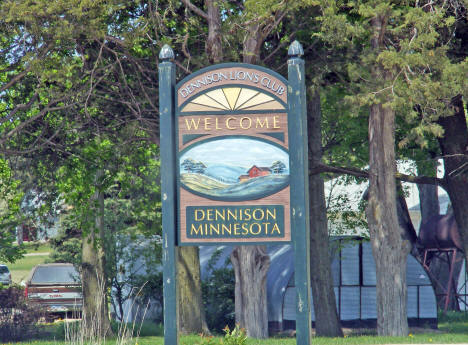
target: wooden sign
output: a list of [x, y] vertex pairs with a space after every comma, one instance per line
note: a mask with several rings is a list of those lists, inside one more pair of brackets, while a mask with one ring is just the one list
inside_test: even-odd
[[296, 344], [310, 345], [311, 326], [310, 311], [310, 283], [307, 142], [305, 75], [302, 46], [295, 40], [288, 49], [288, 81], [273, 71], [257, 66], [242, 64], [220, 64], [203, 69], [189, 76], [176, 85], [173, 49], [166, 45], [161, 49], [159, 69], [159, 90], [163, 251], [164, 343], [168, 345], [178, 345], [177, 254], [178, 245], [283, 243], [291, 242], [294, 248], [296, 299]]
[[281, 76], [267, 69], [246, 64], [223, 64], [209, 67], [189, 76], [176, 85], [176, 125], [177, 179], [179, 227], [178, 237], [180, 245], [234, 243], [290, 242], [291, 238], [290, 213], [290, 187], [287, 92], [287, 81]]

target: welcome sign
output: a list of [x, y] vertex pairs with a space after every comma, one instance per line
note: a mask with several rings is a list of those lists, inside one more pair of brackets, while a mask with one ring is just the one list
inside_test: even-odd
[[291, 242], [294, 249], [296, 300], [296, 344], [310, 345], [311, 330], [310, 307], [310, 271], [307, 131], [305, 77], [305, 71], [302, 46], [296, 41], [290, 45], [288, 52], [288, 80], [266, 68], [245, 64], [220, 64], [203, 69], [176, 83], [174, 52], [166, 44], [159, 54], [159, 91], [163, 256], [164, 344], [179, 345], [177, 278], [178, 245], [228, 244], [245, 245], [251, 244]]
[[176, 121], [177, 182], [179, 219], [179, 244], [197, 244], [280, 242], [291, 241], [290, 210], [290, 181], [287, 94], [287, 82], [283, 77], [261, 67], [244, 64], [221, 64], [204, 69], [188, 77], [177, 84]]

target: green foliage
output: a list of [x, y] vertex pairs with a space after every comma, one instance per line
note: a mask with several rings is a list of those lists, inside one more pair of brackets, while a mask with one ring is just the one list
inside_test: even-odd
[[21, 222], [20, 211], [20, 205], [23, 194], [20, 189], [20, 181], [15, 179], [7, 161], [1, 158], [0, 159], [0, 261], [4, 261], [13, 262], [22, 256], [24, 249], [22, 246], [16, 246], [12, 244], [16, 239], [15, 230], [16, 232], [16, 226]]
[[322, 133], [322, 140], [324, 149], [323, 156], [324, 163], [332, 165], [344, 165], [359, 168], [365, 167], [368, 163], [367, 121], [367, 117], [363, 116], [362, 111], [357, 111], [349, 106], [345, 99], [349, 95], [349, 91], [339, 84], [337, 85], [333, 84], [322, 88], [321, 95], [321, 101], [322, 121], [321, 125]]
[[208, 262], [206, 276], [207, 278], [202, 281], [202, 290], [203, 300], [208, 327], [212, 332], [219, 333], [227, 326], [233, 328], [235, 323], [234, 302], [234, 293], [235, 279], [233, 270], [228, 259], [224, 263], [219, 269], [215, 266], [221, 256], [221, 251], [217, 250], [213, 254]]
[[223, 338], [220, 339], [209, 335], [200, 334], [198, 340], [192, 344], [197, 345], [246, 345], [247, 343], [247, 337], [245, 329], [239, 327], [237, 324], [231, 331], [229, 327], [225, 326], [223, 330], [225, 334]]
[[223, 339], [223, 344], [228, 345], [246, 345], [247, 343], [247, 336], [245, 331], [246, 330], [242, 328], [237, 324], [234, 329], [230, 330], [228, 326], [224, 329], [225, 335]]
[[368, 228], [364, 210], [364, 202], [362, 198], [363, 193], [368, 185], [351, 176], [342, 176], [332, 180], [328, 183], [329, 188], [326, 195], [327, 215], [329, 223], [329, 234], [333, 236], [356, 236], [369, 237]]
[[72, 263], [78, 267], [81, 263], [81, 244], [82, 246], [81, 232], [71, 229], [64, 227], [60, 227], [58, 235], [50, 240], [51, 246], [53, 250], [48, 258], [46, 262], [68, 263]]
[[441, 323], [447, 324], [454, 323], [452, 324], [461, 323], [468, 323], [468, 314], [467, 312], [459, 311], [448, 311], [444, 312], [440, 309], [438, 312], [438, 321]]
[[[125, 147], [117, 140], [113, 142], [108, 139], [98, 142], [93, 142], [83, 148], [82, 156], [88, 159], [73, 158], [64, 162], [58, 171], [59, 178], [58, 187], [67, 208], [62, 217], [60, 235], [52, 241], [55, 250], [51, 260], [72, 262], [78, 265], [81, 263], [81, 251], [82, 235], [94, 230], [96, 206], [92, 197], [98, 188], [103, 191], [105, 200], [104, 213], [105, 238], [97, 238], [96, 246], [102, 246], [105, 253], [106, 275], [113, 292], [112, 304], [119, 320], [123, 319], [122, 310], [123, 304], [130, 298], [136, 298], [136, 302], [144, 306], [148, 298], [157, 299], [162, 306], [162, 278], [148, 269], [152, 267], [159, 267], [161, 262], [161, 247], [160, 243], [161, 223], [160, 187], [158, 182], [159, 164], [155, 157], [158, 153], [155, 145]], [[96, 179], [99, 171], [104, 172]]]
[[[452, 35], [463, 20], [449, 2], [439, 3], [429, 6], [424, 3], [409, 1], [404, 3], [379, 0], [342, 1], [332, 2], [325, 0], [321, 2], [322, 14], [320, 18], [322, 29], [316, 36], [328, 44], [354, 52], [356, 59], [345, 61], [353, 92], [345, 98], [358, 110], [377, 103], [392, 107], [403, 122], [407, 123], [405, 135], [401, 137], [399, 143], [401, 147], [414, 143], [423, 148], [427, 147], [431, 138], [443, 136], [443, 132], [436, 122], [439, 117], [451, 113], [450, 101], [453, 96], [461, 94], [467, 97], [468, 84], [466, 77], [468, 69], [468, 60], [464, 51], [465, 60], [459, 56], [454, 60], [451, 51], [458, 44], [459, 38]], [[381, 48], [371, 49], [371, 40], [377, 34], [371, 20], [379, 16], [385, 19], [381, 34]], [[384, 74], [376, 75], [377, 68], [381, 68]]]
[[[161, 259], [161, 246], [159, 242], [153, 238], [145, 237], [141, 236], [132, 238], [123, 231], [110, 237], [114, 242], [106, 241], [106, 271], [112, 290], [112, 297], [111, 301], [115, 314], [116, 319], [120, 321], [125, 321], [124, 308], [129, 303], [128, 300], [132, 298], [131, 305], [133, 315], [144, 315], [149, 303], [163, 306]], [[162, 321], [160, 315], [156, 315], [156, 321]], [[148, 314], [145, 319], [149, 319]], [[154, 318], [155, 314], [150, 317]]]

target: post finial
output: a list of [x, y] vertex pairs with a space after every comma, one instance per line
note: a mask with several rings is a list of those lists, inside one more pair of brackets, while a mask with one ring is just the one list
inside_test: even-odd
[[159, 55], [159, 59], [163, 61], [166, 61], [174, 59], [175, 57], [174, 53], [171, 47], [167, 44], [165, 44], [162, 48]]
[[300, 57], [304, 55], [304, 51], [302, 46], [296, 39], [289, 47], [288, 52], [288, 56], [291, 57]]

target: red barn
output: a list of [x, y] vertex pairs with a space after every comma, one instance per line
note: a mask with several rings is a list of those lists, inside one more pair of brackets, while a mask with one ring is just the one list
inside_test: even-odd
[[270, 168], [268, 167], [258, 167], [254, 165], [254, 166], [251, 167], [247, 172], [250, 178], [258, 177], [262, 176], [266, 176], [270, 174], [271, 172]]

